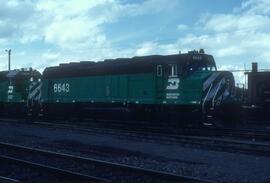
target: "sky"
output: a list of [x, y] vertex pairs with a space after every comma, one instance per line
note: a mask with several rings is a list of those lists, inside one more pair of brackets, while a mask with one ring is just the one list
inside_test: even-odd
[[[11, 49], [11, 68], [15, 69], [31, 67], [43, 71], [45, 67], [57, 65], [61, 63], [90, 60], [95, 61], [113, 58], [139, 56], [157, 54], [165, 55], [203, 48], [205, 52], [214, 56], [219, 69], [226, 70], [249, 69], [252, 62], [259, 62], [259, 69], [270, 69], [270, 0], [160, 0], [56, 0], [0, 0], [0, 70], [7, 70], [7, 54], [6, 49]], [[235, 73], [237, 82], [243, 82], [242, 73]]]

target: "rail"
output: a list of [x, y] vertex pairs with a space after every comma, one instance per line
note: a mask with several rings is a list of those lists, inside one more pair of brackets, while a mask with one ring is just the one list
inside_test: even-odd
[[16, 179], [13, 179], [8, 177], [0, 176], [0, 182], [3, 183], [19, 183], [20, 181]]
[[[104, 161], [100, 160], [73, 155], [34, 148], [13, 144], [8, 143], [0, 142], [0, 147], [11, 152], [11, 154], [15, 152], [20, 153], [29, 154], [33, 157], [35, 157], [37, 153], [39, 157], [42, 155], [42, 157], [46, 155], [49, 160], [49, 157], [58, 158], [61, 162], [60, 158], [71, 161], [72, 159], [75, 164], [75, 162], [80, 165], [84, 166], [87, 164], [91, 166], [88, 166], [94, 170], [89, 171], [96, 175], [90, 175], [83, 173], [77, 173], [62, 169], [36, 163], [31, 164], [33, 165], [48, 168], [54, 169], [55, 171], [59, 171], [65, 173], [73, 173], [72, 175], [76, 176], [90, 180], [93, 180], [101, 182], [110, 182], [129, 181], [136, 182], [137, 179], [140, 182], [150, 181], [151, 182], [162, 182], [166, 181], [181, 182], [210, 182], [212, 181], [191, 177], [185, 176], [159, 171], [142, 168], [121, 164]], [[17, 159], [19, 158], [13, 158], [15, 159], [30, 164], [30, 161], [22, 160]]]

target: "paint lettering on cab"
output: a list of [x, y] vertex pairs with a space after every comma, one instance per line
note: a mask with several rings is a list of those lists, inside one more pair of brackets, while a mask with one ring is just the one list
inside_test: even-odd
[[68, 93], [70, 90], [70, 84], [68, 83], [56, 83], [53, 85], [53, 89], [54, 93]]

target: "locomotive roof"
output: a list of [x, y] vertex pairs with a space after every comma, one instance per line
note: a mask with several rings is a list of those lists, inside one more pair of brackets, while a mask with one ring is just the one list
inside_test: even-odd
[[7, 80], [16, 78], [21, 79], [25, 77], [31, 77], [31, 76], [35, 77], [39, 77], [41, 76], [40, 72], [39, 72], [36, 70], [12, 70], [10, 71], [1, 71], [0, 74], [0, 81], [5, 81]]
[[80, 76], [101, 75], [126, 74], [134, 73], [144, 73], [151, 72], [155, 69], [154, 65], [161, 65], [165, 64], [176, 63], [184, 67], [190, 64], [200, 62], [204, 64], [208, 63], [216, 65], [214, 59], [212, 55], [203, 54], [196, 52], [191, 52], [191, 53], [168, 55], [157, 55], [143, 56], [130, 58], [126, 58], [108, 59], [103, 61], [97, 62], [89, 61], [73, 62], [61, 64], [58, 66], [48, 67], [44, 70], [43, 75], [44, 78], [52, 78], [69, 77]]

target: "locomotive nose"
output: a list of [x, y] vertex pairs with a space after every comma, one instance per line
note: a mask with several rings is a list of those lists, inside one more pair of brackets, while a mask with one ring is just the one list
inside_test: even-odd
[[212, 111], [218, 106], [230, 99], [234, 92], [234, 78], [231, 72], [225, 71], [215, 71], [204, 81], [203, 86], [203, 91], [204, 95], [203, 96], [202, 106], [202, 110], [205, 114], [206, 113], [210, 110]]
[[205, 117], [206, 115], [206, 123], [209, 124], [213, 124], [216, 126], [223, 126], [225, 125], [219, 121], [226, 121], [226, 120], [229, 116], [233, 115], [235, 107], [234, 102], [235, 96], [234, 98], [235, 90], [235, 83], [234, 78], [232, 73], [227, 71], [217, 71], [212, 73], [204, 83], [204, 93], [206, 93], [204, 96], [202, 106], [202, 111], [204, 115]]
[[222, 71], [223, 76], [225, 80], [225, 84], [223, 88], [221, 88], [223, 93], [222, 97], [223, 101], [224, 103], [225, 101], [230, 99], [231, 101], [233, 94], [234, 96], [235, 90], [235, 82], [234, 77], [232, 73], [227, 71]]

